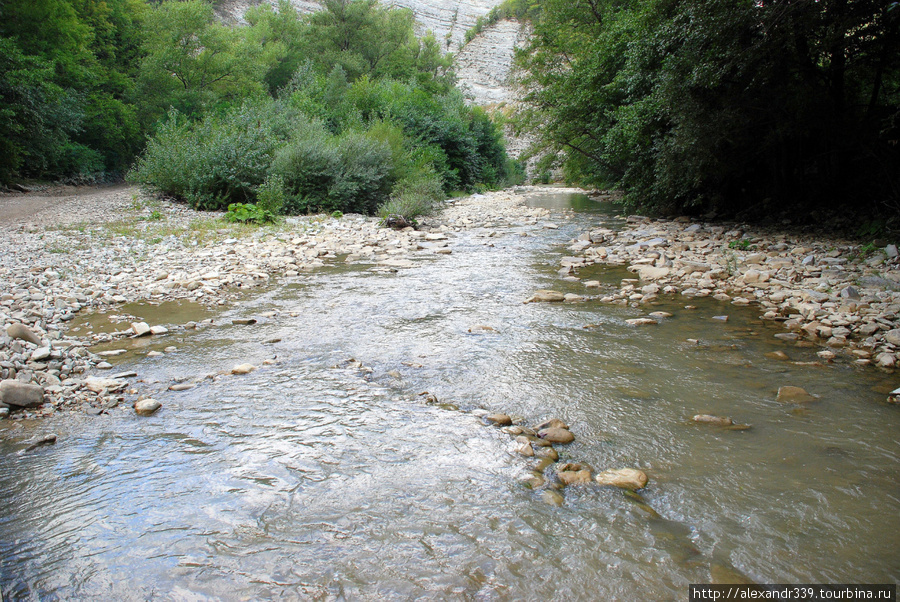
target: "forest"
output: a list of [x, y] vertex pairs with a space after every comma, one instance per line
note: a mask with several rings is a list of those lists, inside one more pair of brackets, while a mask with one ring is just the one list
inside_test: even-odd
[[[323, 0], [321, 12], [302, 16], [286, 0], [249, 9], [244, 26], [230, 26], [217, 20], [213, 5], [202, 0], [7, 0], [0, 3], [0, 185], [28, 177], [90, 182], [124, 177], [204, 209], [261, 201], [272, 212], [341, 211], [373, 212], [391, 200], [411, 212], [446, 194], [495, 188], [523, 181], [522, 165], [507, 158], [500, 123], [477, 107], [469, 107], [455, 86], [453, 59], [432, 36], [415, 37], [411, 11], [384, 6], [375, 0]], [[533, 177], [624, 191], [630, 209], [650, 213], [687, 213], [756, 219], [782, 213], [813, 222], [838, 212], [896, 228], [900, 209], [900, 2], [861, 0], [506, 0], [476, 22], [465, 41], [503, 18], [528, 22], [530, 41], [515, 52], [515, 83], [520, 89], [512, 119], [517, 132], [532, 139]]]
[[302, 16], [286, 0], [249, 9], [246, 26], [229, 26], [216, 18], [213, 5], [201, 0], [150, 2], [143, 0], [12, 0], [0, 4], [0, 182], [33, 177], [87, 182], [123, 177], [202, 209], [224, 209], [230, 205], [254, 203], [273, 214], [315, 211], [395, 212], [410, 216], [450, 193], [500, 187], [521, 178], [521, 168], [506, 157], [500, 127], [482, 109], [467, 106], [455, 84], [451, 57], [443, 54], [433, 36], [415, 37], [411, 11], [386, 7], [373, 0], [325, 0], [321, 12]]
[[822, 211], [875, 216], [899, 226], [900, 204], [900, 3], [881, 0], [653, 0], [634, 2], [614, 0], [544, 0], [530, 6], [522, 0], [508, 0], [506, 13], [530, 15], [534, 30], [530, 44], [516, 55], [526, 107], [519, 115], [519, 128], [537, 137], [547, 167], [560, 167], [569, 182], [623, 189], [632, 207], [654, 212], [732, 215], [748, 220], [786, 211], [795, 218], [815, 220]]

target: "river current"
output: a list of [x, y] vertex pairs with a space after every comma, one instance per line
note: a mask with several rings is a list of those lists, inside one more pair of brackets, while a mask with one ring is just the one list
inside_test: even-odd
[[[780, 326], [759, 320], [759, 310], [706, 299], [662, 298], [652, 309], [603, 305], [522, 303], [538, 288], [584, 293], [583, 283], [561, 281], [556, 269], [569, 241], [592, 226], [620, 224], [612, 212], [581, 197], [546, 194], [531, 201], [554, 210], [559, 229], [524, 237], [524, 227], [469, 230], [453, 235], [452, 254], [417, 257], [414, 268], [387, 273], [341, 263], [269, 288], [214, 316], [213, 327], [165, 337], [179, 351], [150, 359], [143, 352], [124, 355], [114, 371], [135, 370], [148, 386], [157, 385], [163, 408], [150, 418], [117, 409], [104, 416], [65, 415], [30, 424], [0, 423], [0, 588], [4, 600], [686, 600], [688, 584], [743, 579], [764, 583], [897, 583], [900, 579], [900, 439], [897, 408], [883, 402], [899, 378], [846, 362], [816, 364], [815, 348], [799, 348], [773, 338]], [[583, 461], [596, 470], [636, 466], [651, 477], [640, 499], [597, 485], [566, 487], [559, 507], [525, 484], [536, 461], [516, 454], [512, 437], [479, 421], [473, 409], [507, 412], [533, 424], [555, 416], [569, 423], [577, 441], [559, 448], [562, 461]], [[191, 378], [247, 362], [261, 367], [249, 375], [208, 379], [189, 391], [164, 391], [172, 379]], [[777, 403], [774, 396], [781, 385], [801, 386], [821, 399], [805, 407]], [[690, 422], [698, 412], [728, 416], [753, 428], [738, 432]], [[622, 268], [593, 266], [580, 274], [612, 288], [629, 275]], [[17, 455], [27, 437], [50, 430], [60, 436], [56, 445]], [[658, 309], [675, 315], [656, 327], [634, 328], [624, 321]], [[231, 318], [258, 316], [253, 326], [233, 326]], [[764, 356], [783, 349], [796, 364]], [[444, 405], [425, 404], [426, 391]]]

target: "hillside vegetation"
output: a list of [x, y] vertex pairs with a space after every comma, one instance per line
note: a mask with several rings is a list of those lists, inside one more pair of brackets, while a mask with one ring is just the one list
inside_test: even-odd
[[816, 221], [821, 209], [876, 215], [896, 222], [900, 210], [900, 3], [874, 0], [653, 0], [637, 2], [614, 0], [542, 0], [539, 11], [531, 13], [534, 31], [530, 44], [517, 55], [526, 108], [519, 119], [520, 128], [535, 135], [549, 165], [555, 160], [571, 182], [624, 189], [632, 206], [651, 211], [736, 214], [748, 219], [786, 212], [795, 217]]
[[324, 0], [322, 11], [302, 16], [285, 0], [276, 7], [260, 6], [246, 13], [247, 27], [229, 27], [217, 21], [211, 4], [201, 0], [150, 2], [142, 0], [11, 0], [0, 7], [0, 99], [0, 183], [23, 177], [88, 179], [128, 172], [131, 179], [205, 209], [222, 209], [231, 204], [263, 201], [273, 212], [352, 211], [372, 213], [390, 201], [389, 209], [429, 202], [448, 193], [497, 187], [522, 174], [507, 158], [498, 126], [480, 109], [467, 107], [454, 82], [450, 57], [443, 54], [433, 37], [415, 38], [411, 11], [384, 7], [375, 0]]

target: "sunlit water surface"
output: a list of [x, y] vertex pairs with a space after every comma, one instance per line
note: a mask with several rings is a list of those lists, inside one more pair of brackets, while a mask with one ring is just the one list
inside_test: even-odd
[[[102, 416], [63, 416], [32, 424], [0, 422], [0, 584], [4, 599], [203, 600], [299, 599], [683, 600], [689, 584], [744, 577], [762, 583], [900, 582], [900, 485], [897, 411], [883, 401], [900, 378], [845, 363], [815, 367], [765, 358], [765, 352], [781, 349], [797, 362], [813, 362], [816, 350], [776, 341], [779, 326], [758, 320], [759, 311], [710, 300], [665, 299], [651, 308], [521, 303], [539, 288], [585, 293], [583, 284], [561, 281], [556, 272], [567, 242], [594, 224], [617, 225], [613, 213], [581, 197], [547, 194], [532, 201], [552, 209], [560, 230], [536, 233], [533, 227], [469, 231], [454, 237], [450, 256], [421, 255], [414, 269], [378, 274], [365, 267], [336, 266], [269, 289], [216, 318], [216, 325], [193, 335], [173, 335], [159, 345], [177, 344], [179, 352], [155, 358], [130, 353], [116, 368], [135, 370], [165, 407], [149, 419], [120, 408]], [[516, 455], [511, 437], [480, 422], [470, 411], [479, 408], [504, 411], [532, 423], [555, 416], [569, 423], [578, 440], [561, 450], [562, 460], [584, 461], [596, 469], [638, 466], [651, 476], [641, 502], [597, 485], [566, 488], [562, 507], [546, 504], [542, 492], [522, 485], [535, 461]], [[199, 376], [246, 362], [263, 366], [252, 374], [208, 380], [188, 392], [165, 391], [174, 378]], [[821, 399], [805, 408], [776, 403], [775, 392], [785, 383], [804, 387]], [[688, 422], [697, 412], [726, 415], [753, 428], [734, 432]], [[48, 430], [59, 434], [57, 445], [19, 455], [23, 440]], [[653, 328], [630, 328], [624, 320], [655, 310], [676, 315]], [[581, 274], [613, 286], [629, 274], [621, 268], [590, 268]], [[280, 312], [254, 326], [231, 326], [230, 318]], [[460, 409], [424, 404], [425, 390]], [[468, 332], [480, 324], [496, 330], [482, 335]]]

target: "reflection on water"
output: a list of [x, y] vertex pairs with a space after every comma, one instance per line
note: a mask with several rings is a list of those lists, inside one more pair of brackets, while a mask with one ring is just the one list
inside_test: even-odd
[[[269, 291], [217, 319], [219, 325], [183, 338], [178, 353], [150, 361], [132, 357], [120, 366], [136, 370], [165, 406], [156, 416], [142, 419], [125, 410], [111, 415], [59, 418], [26, 427], [3, 421], [0, 469], [0, 586], [6, 599], [210, 600], [215, 599], [683, 599], [689, 583], [745, 578], [761, 582], [896, 582], [900, 576], [897, 408], [883, 404], [885, 387], [897, 386], [897, 378], [843, 364], [801, 365], [764, 356], [781, 349], [795, 362], [814, 362], [816, 349], [791, 347], [772, 338], [778, 327], [758, 320], [758, 311], [700, 298], [689, 311], [679, 297], [650, 308], [521, 303], [537, 288], [584, 292], [583, 284], [558, 280], [554, 266], [569, 240], [604, 216], [584, 212], [541, 237], [497, 236], [488, 247], [477, 229], [457, 236], [452, 256], [422, 257], [414, 269], [384, 275], [344, 266]], [[636, 466], [650, 474], [651, 484], [636, 497], [594, 486], [566, 488], [561, 507], [543, 502], [542, 491], [523, 486], [534, 462], [514, 454], [510, 437], [480, 424], [468, 409], [499, 409], [534, 422], [556, 416], [570, 423], [578, 439], [560, 452], [561, 460], [584, 461], [596, 469]], [[263, 366], [251, 375], [206, 380], [187, 392], [165, 391], [172, 378], [200, 376], [244, 362]], [[783, 384], [800, 385], [821, 398], [806, 408], [778, 404], [774, 393]], [[728, 416], [753, 428], [739, 432], [689, 422], [698, 412]], [[56, 446], [16, 455], [24, 439], [49, 429], [61, 435]], [[674, 314], [654, 328], [632, 328], [624, 321], [657, 309]], [[230, 317], [276, 310], [276, 316], [252, 327], [230, 327]], [[423, 390], [462, 409], [458, 412], [422, 403]]]

